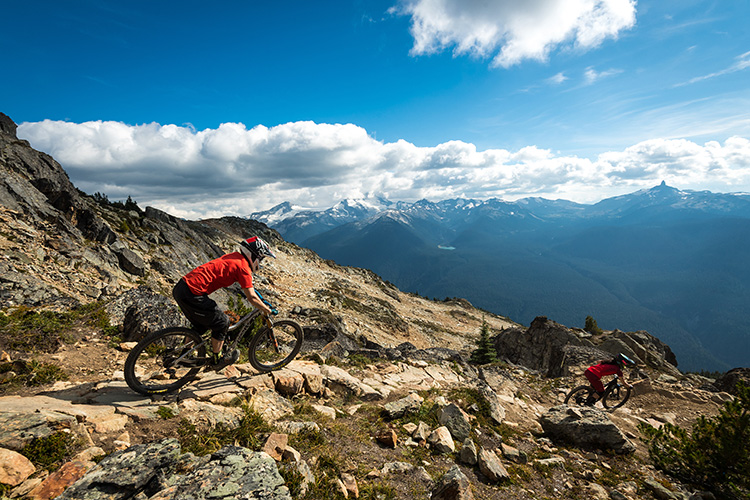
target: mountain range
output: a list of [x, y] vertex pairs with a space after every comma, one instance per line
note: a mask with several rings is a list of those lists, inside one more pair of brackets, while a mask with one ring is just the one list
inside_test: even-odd
[[440, 201], [394, 202], [378, 197], [342, 201], [326, 211], [299, 210], [286, 203], [249, 216], [270, 226], [287, 239], [338, 263], [370, 269], [402, 289], [430, 297], [464, 297], [480, 308], [526, 324], [540, 314], [565, 324], [582, 326], [590, 314], [605, 329], [647, 330], [672, 346], [683, 370], [720, 370], [747, 364], [750, 342], [744, 314], [750, 298], [750, 195], [680, 190], [663, 184], [589, 205], [567, 201], [527, 198], [515, 201], [458, 199]]

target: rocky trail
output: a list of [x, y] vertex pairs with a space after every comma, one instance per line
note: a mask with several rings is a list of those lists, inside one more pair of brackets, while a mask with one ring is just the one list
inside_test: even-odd
[[[561, 404], [568, 389], [584, 380], [576, 377], [549, 379], [523, 367], [506, 365], [476, 367], [416, 350], [398, 360], [377, 359], [368, 364], [320, 364], [304, 354], [286, 368], [270, 374], [258, 374], [247, 364], [232, 365], [220, 373], [205, 372], [181, 391], [158, 400], [137, 395], [126, 386], [121, 371], [128, 346], [88, 334], [49, 357], [72, 377], [37, 389], [19, 387], [7, 390], [0, 400], [0, 447], [16, 453], [33, 441], [48, 438], [61, 431], [76, 437], [76, 454], [57, 471], [40, 470], [21, 459], [7, 493], [10, 498], [55, 498], [77, 480], [84, 481], [108, 462], [94, 463], [103, 456], [124, 457], [131, 449], [144, 458], [170, 450], [171, 462], [152, 467], [153, 474], [175, 467], [186, 456], [179, 453], [180, 426], [189, 423], [200, 433], [219, 426], [238, 427], [245, 413], [238, 403], [246, 403], [275, 429], [262, 436], [264, 449], [279, 462], [243, 448], [224, 451], [244, 463], [260, 460], [261, 465], [243, 473], [267, 472], [273, 477], [256, 478], [273, 498], [288, 498], [276, 468], [297, 467], [312, 485], [316, 479], [312, 471], [327, 451], [341, 461], [338, 479], [347, 493], [375, 491], [377, 485], [400, 498], [425, 498], [442, 487], [453, 491], [439, 479], [453, 478], [476, 498], [539, 498], [548, 495], [577, 498], [584, 493], [608, 499], [614, 490], [629, 498], [661, 498], [655, 484], [672, 484], [671, 498], [681, 498], [677, 487], [647, 465], [648, 456], [637, 426], [644, 422], [657, 426], [665, 421], [687, 427], [700, 415], [714, 415], [728, 394], [699, 390], [687, 381], [664, 375], [638, 381], [632, 401], [612, 413], [597, 410], [574, 417], [615, 433], [615, 437], [594, 437], [595, 445], [582, 445], [546, 433], [542, 423], [561, 411], [563, 420], [568, 416]], [[111, 485], [77, 492], [61, 498], [182, 498], [166, 494], [167, 487], [151, 491], [154, 476], [130, 484], [132, 491], [112, 496]], [[286, 444], [273, 444], [273, 438], [288, 444], [289, 436], [310, 427], [323, 436], [324, 447], [284, 452]], [[425, 410], [456, 413], [425, 428], [402, 422], [402, 415]], [[479, 388], [490, 404], [488, 420], [469, 399], [468, 388]], [[226, 468], [191, 456], [197, 462], [188, 468], [205, 467], [221, 481], [241, 472], [226, 473]], [[209, 498], [216, 485], [211, 485], [194, 498]], [[341, 348], [336, 341], [321, 350], [321, 355]], [[441, 434], [435, 430], [446, 425], [451, 431]], [[111, 467], [143, 467], [123, 463]]]

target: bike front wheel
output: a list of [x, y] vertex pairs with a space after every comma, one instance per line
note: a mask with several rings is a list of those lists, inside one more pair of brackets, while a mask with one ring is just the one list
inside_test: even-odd
[[602, 404], [604, 408], [613, 410], [622, 406], [628, 401], [631, 395], [631, 388], [628, 387], [620, 386], [605, 394], [602, 398]]
[[205, 362], [206, 347], [201, 336], [196, 332], [190, 329], [177, 327], [164, 329], [150, 334], [142, 340], [130, 351], [124, 366], [124, 373], [126, 382], [131, 389], [143, 395], [163, 394], [175, 391], [193, 379]]
[[300, 325], [290, 320], [281, 320], [273, 323], [271, 327], [265, 326], [252, 338], [249, 347], [249, 363], [257, 370], [261, 372], [269, 372], [280, 368], [292, 361], [299, 352], [303, 341], [303, 331]]
[[582, 385], [575, 388], [568, 393], [564, 401], [564, 403], [570, 406], [594, 406], [595, 401], [592, 402], [592, 396], [595, 391], [590, 385]]

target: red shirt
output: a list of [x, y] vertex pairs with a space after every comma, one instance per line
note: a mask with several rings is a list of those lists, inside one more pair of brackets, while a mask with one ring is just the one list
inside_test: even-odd
[[604, 376], [612, 375], [617, 374], [621, 378], [623, 378], [623, 373], [618, 365], [605, 363], [601, 363], [590, 367], [587, 369], [600, 378]]
[[238, 282], [242, 288], [252, 288], [252, 274], [249, 263], [245, 257], [239, 252], [233, 252], [208, 262], [196, 268], [185, 275], [184, 279], [193, 295], [208, 295], [221, 288], [227, 287]]

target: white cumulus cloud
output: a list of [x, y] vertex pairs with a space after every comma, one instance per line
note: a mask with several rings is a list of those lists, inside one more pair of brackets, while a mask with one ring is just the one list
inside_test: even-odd
[[392, 11], [411, 16], [411, 32], [414, 42], [411, 51], [413, 55], [434, 54], [452, 47], [455, 55], [470, 55], [483, 58], [491, 58], [494, 66], [510, 67], [526, 59], [546, 60], [551, 52], [560, 46], [573, 47], [584, 50], [599, 46], [606, 38], [616, 38], [621, 32], [634, 26], [636, 17], [636, 2], [632, 0], [452, 0], [404, 0]]
[[189, 127], [155, 124], [132, 125], [103, 121], [76, 123], [47, 120], [19, 125], [18, 136], [30, 141], [33, 147], [49, 153], [64, 166], [74, 184], [87, 193], [103, 192], [115, 201], [131, 196], [142, 206], [151, 205], [178, 216], [194, 219], [227, 215], [245, 215], [285, 201], [311, 208], [327, 208], [346, 197], [361, 197], [363, 193], [377, 193], [395, 200], [414, 201], [423, 198], [434, 200], [456, 197], [515, 199], [532, 195], [589, 202], [666, 182], [681, 189], [709, 189], [721, 192], [750, 190], [750, 140], [734, 136], [721, 143], [713, 141], [701, 145], [684, 139], [657, 139], [641, 142], [621, 151], [607, 151], [592, 159], [562, 154], [532, 145], [513, 151], [502, 149], [477, 150], [474, 144], [454, 140], [431, 147], [420, 147], [402, 140], [391, 143], [378, 142], [361, 127], [351, 124], [288, 123], [269, 128], [261, 125], [249, 129], [242, 123], [225, 123], [215, 129], [195, 130]]

